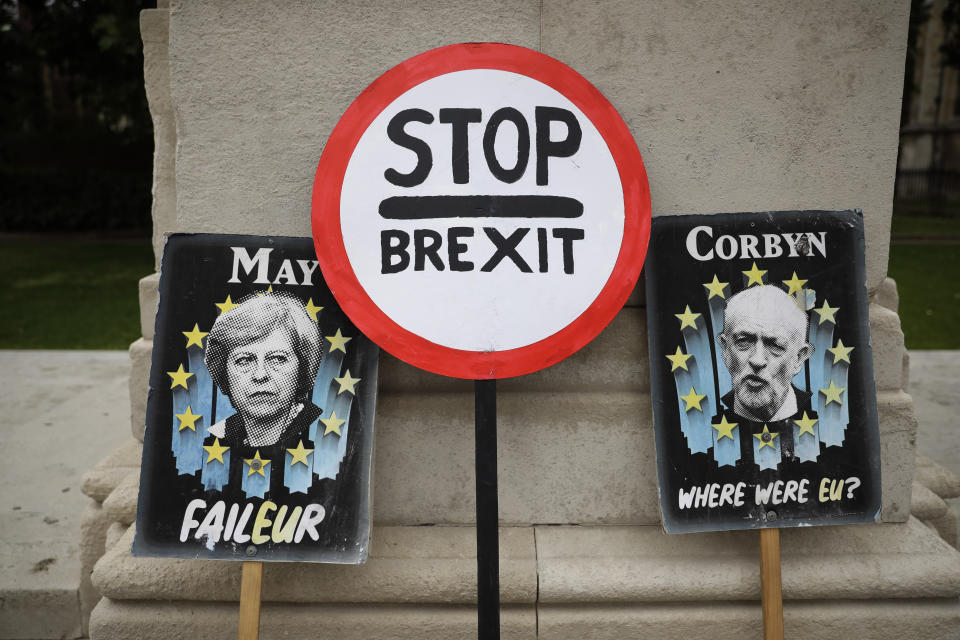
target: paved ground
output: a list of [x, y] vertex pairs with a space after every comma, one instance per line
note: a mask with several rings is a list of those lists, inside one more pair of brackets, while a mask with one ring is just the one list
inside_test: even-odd
[[[79, 491], [81, 477], [94, 464], [130, 436], [128, 389], [129, 355], [123, 351], [0, 351], [0, 481], [5, 489], [0, 492], [0, 638], [22, 638], [27, 629], [59, 632], [49, 637], [75, 637], [79, 624], [79, 606], [77, 597], [80, 569], [78, 545], [81, 515], [90, 500]], [[31, 619], [31, 612], [43, 611], [43, 620]]]
[[[76, 594], [79, 577], [78, 541], [80, 520], [88, 499], [79, 492], [80, 479], [95, 463], [126, 440], [130, 434], [127, 380], [129, 361], [125, 351], [0, 351], [0, 475], [5, 491], [0, 492], [0, 638], [24, 637], [9, 634], [15, 608], [27, 603], [48, 615], [52, 611], [79, 619]], [[910, 391], [915, 398], [920, 427], [917, 450], [960, 475], [960, 391], [960, 352], [912, 351]]]

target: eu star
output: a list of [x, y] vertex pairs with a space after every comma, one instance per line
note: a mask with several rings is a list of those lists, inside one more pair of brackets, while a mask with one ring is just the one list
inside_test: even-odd
[[228, 312], [234, 308], [239, 305], [232, 302], [230, 294], [228, 295], [225, 301], [221, 303], [215, 303], [215, 306], [219, 309], [221, 314]]
[[802, 419], [793, 421], [799, 427], [798, 438], [805, 433], [815, 437], [816, 435], [812, 427], [818, 422], [815, 418], [808, 417], [807, 412], [803, 411]]
[[337, 418], [335, 411], [331, 411], [331, 417], [326, 419], [322, 418], [319, 420], [325, 425], [324, 434], [324, 437], [330, 433], [335, 433], [340, 437], [342, 434], [339, 427], [346, 421], [343, 419]]
[[759, 269], [754, 261], [750, 270], [741, 272], [748, 277], [747, 287], [756, 284], [763, 285], [763, 277], [768, 271]]
[[352, 377], [348, 368], [344, 376], [333, 378], [340, 386], [337, 396], [345, 391], [349, 391], [351, 394], [356, 395], [355, 386], [362, 378], [358, 378]]
[[193, 414], [190, 406], [188, 406], [185, 412], [181, 414], [175, 414], [180, 423], [178, 431], [183, 431], [186, 427], [196, 432], [196, 427], [195, 422], [203, 416], [200, 414]]
[[286, 450], [292, 457], [290, 465], [292, 468], [296, 463], [300, 462], [305, 466], [309, 468], [309, 464], [306, 457], [315, 450], [305, 448], [301, 439], [296, 448], [287, 448]]
[[713, 298], [714, 296], [718, 296], [723, 299], [725, 298], [724, 288], [730, 283], [726, 282], [720, 282], [716, 274], [715, 274], [711, 283], [703, 283], [703, 286], [706, 287], [709, 293], [708, 300]]
[[688, 304], [682, 314], [674, 314], [681, 322], [680, 328], [690, 327], [696, 330], [696, 319], [700, 317], [701, 313], [692, 313]]
[[215, 439], [214, 443], [210, 445], [204, 445], [203, 448], [208, 453], [208, 457], [206, 461], [207, 464], [214, 460], [218, 461], [222, 464], [224, 463], [223, 456], [224, 453], [229, 450], [229, 447], [221, 445], [218, 438]]
[[785, 280], [781, 282], [789, 287], [788, 295], [791, 295], [802, 290], [807, 281], [806, 279], [799, 279], [795, 271], [794, 271], [790, 280]]
[[765, 423], [762, 432], [753, 434], [753, 435], [759, 442], [759, 448], [761, 451], [763, 447], [768, 446], [773, 449], [776, 448], [774, 444], [775, 440], [781, 434], [777, 433], [771, 433]]
[[203, 348], [203, 338], [207, 336], [209, 332], [203, 332], [199, 331], [198, 324], [195, 323], [195, 325], [192, 331], [185, 331], [181, 333], [187, 338], [186, 349], [193, 345]]
[[195, 374], [189, 372], [185, 372], [181, 363], [179, 366], [177, 371], [171, 372], [167, 372], [167, 375], [171, 377], [172, 381], [170, 389], [173, 389], [178, 386], [188, 389], [187, 380]]
[[260, 474], [261, 476], [265, 478], [264, 468], [271, 463], [270, 459], [264, 460], [260, 457], [259, 450], [256, 450], [254, 458], [250, 459], [245, 459], [244, 462], [250, 467], [247, 474], [248, 477], [256, 473]]
[[330, 342], [330, 353], [339, 350], [346, 354], [346, 343], [353, 339], [350, 337], [344, 337], [338, 328], [334, 336], [325, 336], [325, 339]]
[[827, 300], [825, 300], [821, 308], [814, 308], [814, 310], [819, 316], [819, 320], [818, 325], [828, 321], [836, 325], [835, 314], [839, 308], [837, 307], [830, 307]]
[[845, 391], [845, 388], [836, 386], [833, 380], [831, 380], [828, 388], [820, 389], [820, 392], [825, 395], [826, 399], [824, 406], [828, 405], [832, 402], [836, 402], [838, 404], [842, 404], [841, 394]]
[[721, 419], [720, 423], [711, 425], [717, 432], [717, 441], [719, 442], [722, 438], [726, 437], [733, 440], [732, 430], [738, 427], [738, 423], [732, 423], [728, 422], [724, 414]]
[[678, 346], [674, 355], [665, 355], [671, 362], [671, 372], [679, 368], [689, 371], [687, 364], [687, 360], [692, 357], [692, 354], [683, 354], [679, 346]]
[[322, 306], [318, 306], [313, 303], [312, 298], [309, 298], [307, 303], [305, 307], [307, 311], [315, 322], [318, 322], [318, 312], [324, 308]]
[[855, 347], [845, 347], [842, 342], [843, 341], [838, 339], [837, 346], [826, 350], [834, 355], [834, 365], [841, 361], [846, 361], [849, 365], [851, 362], [849, 356], [850, 353]]
[[701, 402], [707, 395], [696, 394], [695, 388], [691, 386], [689, 393], [684, 396], [679, 397], [684, 400], [686, 404], [685, 410], [689, 412], [693, 407], [702, 412]]

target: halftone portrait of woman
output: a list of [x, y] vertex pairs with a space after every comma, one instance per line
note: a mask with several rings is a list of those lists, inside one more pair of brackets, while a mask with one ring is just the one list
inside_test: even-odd
[[322, 412], [309, 399], [320, 364], [321, 354], [318, 327], [298, 299], [277, 292], [249, 298], [217, 318], [207, 338], [205, 362], [215, 384], [230, 400], [237, 413], [210, 426], [209, 433], [232, 446], [267, 447], [277, 445], [292, 447], [306, 437], [310, 425]]

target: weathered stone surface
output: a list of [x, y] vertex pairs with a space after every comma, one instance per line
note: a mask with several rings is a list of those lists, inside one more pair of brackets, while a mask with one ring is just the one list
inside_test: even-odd
[[134, 437], [142, 442], [145, 428], [147, 399], [149, 394], [149, 381], [153, 341], [140, 338], [131, 344], [129, 350], [131, 363], [129, 383], [131, 431]]
[[939, 534], [946, 542], [954, 547], [957, 547], [958, 539], [958, 519], [960, 516], [956, 507], [952, 505], [948, 505], [946, 512], [938, 518], [931, 520], [931, 523]]
[[[328, 637], [346, 640], [390, 639], [399, 640], [421, 640], [425, 638], [442, 638], [446, 640], [471, 640], [477, 637], [476, 607], [471, 605], [437, 605], [281, 604], [268, 602], [263, 605], [261, 614], [260, 639], [269, 640], [284, 638]], [[237, 636], [237, 604], [231, 603], [185, 601], [169, 602], [114, 601], [105, 598], [97, 607], [91, 620], [91, 640], [180, 640], [184, 638], [202, 638], [206, 640], [234, 640]], [[501, 609], [501, 639], [506, 640], [531, 640], [537, 637], [537, 620], [533, 605], [504, 605]]]
[[[77, 590], [77, 569], [75, 545], [58, 540], [53, 541], [38, 539], [32, 543], [16, 542], [0, 539], [0, 638], [12, 640], [34, 640], [44, 638], [78, 638], [81, 632], [79, 605]], [[25, 566], [24, 557], [29, 557], [29, 570]]]
[[141, 334], [144, 339], [152, 341], [154, 336], [155, 322], [158, 307], [159, 291], [158, 293], [159, 279], [159, 273], [154, 273], [142, 278], [139, 282], [139, 306], [140, 314]]
[[930, 521], [940, 518], [947, 510], [947, 503], [933, 492], [915, 480], [912, 486], [911, 515], [923, 521]]
[[926, 456], [916, 455], [916, 480], [942, 498], [947, 499], [960, 497], [960, 479], [952, 472]]
[[784, 5], [759, 5], [747, 0], [714, 4], [700, 2], [665, 5], [652, 0], [600, 3], [567, 0], [543, 3], [541, 50], [564, 61], [589, 79], [611, 100], [634, 134], [646, 164], [655, 214], [792, 209], [864, 209], [867, 252], [867, 285], [877, 289], [886, 275], [893, 184], [896, 160], [908, 7], [899, 2], [862, 0], [840, 4], [822, 0]]
[[[374, 527], [369, 559], [365, 565], [342, 565], [303, 563], [265, 563], [262, 599], [266, 602], [356, 602], [468, 604], [476, 600], [476, 530], [472, 527]], [[240, 563], [206, 560], [139, 558], [131, 555], [133, 527], [97, 563], [93, 576], [94, 583], [105, 597], [127, 600], [148, 599], [239, 600]], [[503, 527], [500, 531], [500, 581], [502, 602], [515, 604], [536, 602], [537, 579], [533, 529], [529, 527]]]
[[883, 522], [903, 522], [909, 517], [911, 492], [914, 473], [915, 447], [917, 424], [911, 397], [901, 391], [889, 391], [877, 393], [881, 454], [882, 507], [881, 518]]
[[870, 334], [875, 382], [878, 391], [891, 390], [898, 390], [903, 388], [903, 354], [905, 353], [904, 340], [899, 317], [896, 312], [874, 303], [869, 305]]
[[94, 565], [104, 553], [105, 549], [106, 533], [112, 521], [99, 504], [91, 502], [88, 506], [81, 523], [80, 536], [80, 562], [81, 566], [79, 590], [78, 589], [81, 623], [84, 635], [88, 633], [88, 624], [90, 613], [100, 598], [100, 594], [92, 584], [91, 575]]
[[[649, 387], [649, 371], [645, 308], [624, 308], [600, 335], [578, 352], [560, 363], [534, 374], [498, 381], [499, 392], [528, 391], [585, 392], [590, 391], [646, 391]], [[436, 392], [455, 391], [466, 393], [473, 393], [473, 382], [432, 374], [408, 365], [382, 351], [378, 383], [380, 392]]]
[[875, 294], [874, 301], [878, 304], [894, 312], [898, 312], [899, 302], [899, 294], [895, 280], [889, 277], [885, 277]]
[[[159, 269], [161, 253], [164, 241], [164, 234], [176, 230], [176, 219], [177, 203], [175, 166], [177, 142], [177, 130], [171, 93], [168, 46], [169, 40], [169, 11], [165, 8], [142, 10], [140, 17], [141, 35], [144, 47], [144, 83], [154, 128], [154, 168], [152, 190], [153, 243], [156, 265]], [[144, 331], [142, 337], [152, 339], [152, 320], [148, 332]]]
[[[500, 521], [504, 523], [659, 523], [650, 396], [639, 393], [559, 393], [503, 392], [498, 396], [498, 449]], [[473, 393], [450, 393], [446, 394], [382, 394], [378, 397], [374, 478], [374, 519], [379, 524], [468, 523], [475, 519]]]
[[136, 509], [138, 498], [140, 469], [134, 469], [127, 474], [104, 501], [102, 507], [106, 515], [114, 522], [130, 525], [136, 520]]
[[[587, 603], [752, 600], [760, 598], [760, 579], [757, 564], [758, 535], [754, 532], [727, 532], [668, 536], [656, 527], [559, 527], [537, 527], [537, 554], [539, 569], [539, 602], [544, 603]], [[796, 528], [781, 530], [783, 595], [786, 600], [913, 598], [930, 597], [955, 598], [960, 594], [960, 554], [914, 519], [905, 524]]]
[[132, 470], [140, 467], [142, 455], [142, 442], [131, 438], [102, 460], [97, 463], [95, 467], [84, 475], [81, 491], [100, 504]]
[[110, 549], [117, 545], [118, 543], [127, 531], [132, 525], [126, 525], [119, 522], [113, 522], [107, 530], [105, 540], [105, 549]]
[[453, 0], [441, 3], [419, 0], [397, 4], [341, 3], [323, 6], [307, 0], [285, 2], [282, 11], [271, 11], [265, 21], [263, 5], [252, 0], [242, 0], [226, 8], [192, 2], [172, 2], [170, 14], [170, 75], [177, 120], [178, 148], [176, 163], [177, 221], [180, 228], [188, 231], [310, 236], [311, 191], [317, 163], [332, 128], [355, 97], [378, 76], [400, 62], [429, 48], [457, 42], [496, 41], [538, 48], [540, 32], [540, 3], [536, 0]]
[[[762, 621], [759, 603], [686, 603], [681, 607], [671, 604], [644, 604], [612, 606], [566, 605], [542, 606], [538, 608], [538, 637], [544, 640], [621, 640], [625, 638], [655, 638], [659, 640], [689, 640], [695, 638], [718, 640], [760, 639], [762, 635]], [[906, 638], [922, 638], [926, 640], [955, 640], [960, 620], [960, 606], [954, 601], [910, 602], [877, 600], [864, 602], [787, 601], [784, 606], [785, 637], [794, 640], [819, 640], [848, 637], [872, 640], [902, 640]]]

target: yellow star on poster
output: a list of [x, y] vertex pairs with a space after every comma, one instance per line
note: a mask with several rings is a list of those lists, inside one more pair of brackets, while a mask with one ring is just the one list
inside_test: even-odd
[[221, 315], [229, 311], [238, 305], [232, 302], [230, 294], [228, 295], [225, 301], [221, 303], [214, 303], [220, 310]]
[[820, 308], [815, 308], [814, 310], [819, 316], [819, 320], [818, 325], [823, 324], [826, 320], [836, 325], [835, 314], [839, 308], [837, 307], [829, 307], [828, 301], [824, 300], [823, 306]]
[[845, 347], [842, 342], [843, 341], [838, 339], [837, 346], [826, 350], [834, 355], [834, 365], [841, 361], [846, 361], [849, 365], [851, 362], [849, 356], [850, 353], [855, 347]]
[[[753, 434], [753, 435], [760, 443], [759, 448], [761, 451], [763, 447], [768, 446], [773, 449], [775, 449], [774, 442], [776, 438], [781, 434], [777, 433], [771, 433], [765, 423], [762, 432]], [[769, 437], [765, 439], [764, 436], [766, 433]]]
[[346, 343], [353, 339], [350, 337], [344, 337], [339, 328], [334, 336], [327, 336], [324, 338], [330, 342], [330, 353], [339, 350], [346, 354]]
[[687, 360], [692, 357], [692, 354], [683, 354], [679, 346], [678, 346], [674, 355], [667, 354], [666, 358], [670, 360], [672, 364], [671, 367], [671, 372], [679, 368], [689, 371], [687, 364]]
[[673, 314], [681, 321], [681, 330], [686, 327], [690, 327], [696, 330], [696, 320], [701, 314], [692, 312], [688, 304], [682, 314]]
[[786, 280], [782, 281], [785, 285], [789, 286], [788, 295], [791, 295], [802, 290], [807, 281], [807, 280], [798, 278], [796, 272], [794, 271], [790, 280]]
[[768, 272], [765, 270], [759, 270], [755, 262], [753, 262], [750, 270], [741, 272], [748, 277], [747, 287], [756, 284], [763, 285], [763, 276]]
[[321, 306], [317, 306], [313, 303], [312, 298], [309, 298], [307, 303], [305, 307], [307, 311], [315, 322], [318, 322], [318, 318], [317, 313], [324, 308]]
[[686, 404], [685, 410], [689, 412], [693, 407], [702, 412], [701, 403], [706, 396], [702, 395], [696, 393], [695, 389], [691, 385], [690, 392], [684, 396], [679, 397], [684, 400]]
[[262, 292], [259, 292], [255, 294], [257, 297], [261, 297], [265, 295], [273, 292], [272, 285], [269, 285], [267, 290]]
[[296, 448], [287, 448], [287, 452], [291, 454], [292, 458], [290, 465], [292, 468], [296, 463], [300, 462], [305, 466], [309, 468], [309, 465], [306, 457], [315, 450], [311, 449], [308, 449], [304, 447], [302, 440], [300, 440]]
[[190, 406], [188, 406], [185, 412], [181, 414], [175, 414], [178, 419], [179, 419], [180, 423], [178, 431], [182, 431], [186, 428], [190, 428], [191, 430], [196, 431], [195, 422], [203, 416], [200, 414], [193, 414]]
[[837, 387], [832, 379], [828, 388], [819, 390], [826, 396], [825, 406], [831, 402], [835, 402], [838, 404], [842, 404], [841, 394], [845, 391], [845, 387]]
[[335, 411], [333, 411], [330, 418], [321, 418], [320, 421], [325, 424], [324, 437], [330, 433], [336, 433], [339, 437], [341, 434], [340, 427], [346, 420], [337, 418]]
[[170, 389], [173, 389], [178, 386], [182, 386], [184, 389], [188, 389], [187, 380], [194, 375], [193, 373], [185, 372], [181, 363], [176, 372], [167, 372], [167, 375], [171, 377], [172, 381]]
[[711, 283], [703, 283], [703, 286], [706, 287], [709, 292], [708, 300], [715, 296], [718, 296], [725, 300], [724, 286], [725, 287], [730, 283], [724, 282], [720, 282], [715, 274]]
[[812, 427], [817, 423], [816, 419], [807, 416], [807, 412], [804, 411], [802, 419], [793, 421], [799, 427], [798, 438], [805, 433], [815, 437], [816, 435], [814, 432]]
[[[260, 458], [259, 450], [256, 450], [254, 458], [250, 459], [245, 459], [244, 462], [250, 467], [248, 471], [248, 477], [256, 473], [260, 474], [263, 478], [265, 475], [264, 470], [266, 466], [270, 464], [271, 460], [264, 460]], [[254, 463], [258, 463], [255, 469]]]
[[351, 394], [356, 395], [355, 386], [361, 379], [352, 377], [348, 368], [344, 377], [335, 377], [334, 380], [338, 382], [340, 386], [338, 393], [338, 395], [348, 390]]
[[224, 453], [229, 450], [229, 447], [221, 445], [218, 438], [215, 438], [214, 444], [208, 445], [204, 445], [203, 448], [208, 453], [208, 457], [206, 461], [207, 464], [214, 460], [218, 461], [222, 464], [224, 463], [223, 456]]
[[712, 424], [711, 426], [718, 431], [717, 439], [718, 443], [722, 438], [726, 437], [733, 440], [732, 430], [738, 427], [738, 423], [732, 423], [728, 422], [724, 414], [719, 424]]
[[203, 332], [199, 331], [198, 324], [195, 323], [195, 325], [192, 331], [188, 331], [182, 332], [187, 339], [186, 347], [188, 348], [192, 345], [195, 345], [201, 348], [203, 347], [203, 338], [207, 336], [209, 332]]

